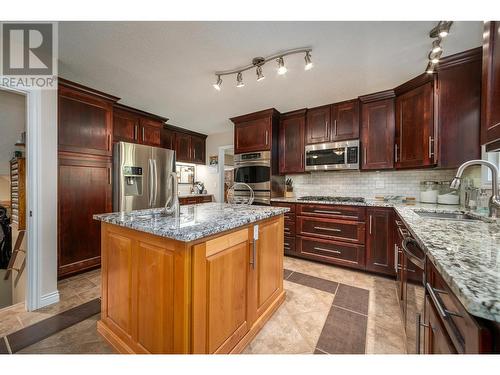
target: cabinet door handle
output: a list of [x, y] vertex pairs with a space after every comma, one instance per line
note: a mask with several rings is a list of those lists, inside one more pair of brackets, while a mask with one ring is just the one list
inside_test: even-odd
[[397, 274], [398, 266], [398, 251], [397, 244], [394, 244], [394, 269]]
[[313, 249], [315, 250], [328, 252], [337, 254], [341, 254], [341, 252], [337, 250], [333, 250], [320, 247], [314, 247]]
[[252, 269], [255, 269], [256, 265], [256, 245], [257, 241], [255, 238], [252, 243], [252, 259], [250, 263], [252, 265]]
[[363, 151], [364, 161], [365, 166], [367, 163], [367, 149], [368, 148], [364, 147]]
[[145, 138], [145, 129], [146, 128], [142, 127], [142, 142], [144, 142]]
[[268, 130], [266, 130], [265, 135], [265, 144], [268, 145], [268, 137], [269, 139], [268, 134], [269, 136]]
[[108, 150], [111, 151], [111, 134], [108, 134], [107, 136]]
[[431, 136], [429, 136], [429, 159], [432, 159], [434, 155], [433, 148], [433, 137]]
[[109, 167], [107, 168], [108, 172], [108, 183], [110, 186], [112, 182], [111, 181], [111, 168]]
[[372, 234], [372, 215], [370, 215], [369, 222], [369, 233]]
[[314, 229], [327, 231], [336, 232], [341, 232], [341, 229], [335, 228], [320, 227], [316, 227], [315, 225]]
[[395, 144], [395, 163], [399, 162], [398, 161], [398, 144]]
[[338, 131], [337, 128], [337, 119], [335, 119], [334, 122], [334, 130], [335, 132], [334, 133], [336, 137], [338, 133], [336, 132]]

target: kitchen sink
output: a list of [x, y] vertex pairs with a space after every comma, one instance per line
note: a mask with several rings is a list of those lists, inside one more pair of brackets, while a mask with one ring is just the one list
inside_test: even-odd
[[416, 214], [420, 216], [435, 219], [449, 220], [462, 221], [481, 221], [481, 219], [472, 215], [466, 213], [460, 212], [440, 212], [420, 211], [415, 211]]

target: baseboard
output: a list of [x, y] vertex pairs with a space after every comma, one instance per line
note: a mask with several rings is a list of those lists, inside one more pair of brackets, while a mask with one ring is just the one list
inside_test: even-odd
[[59, 302], [60, 298], [59, 292], [56, 289], [56, 291], [46, 294], [40, 297], [39, 305], [38, 308], [40, 308]]

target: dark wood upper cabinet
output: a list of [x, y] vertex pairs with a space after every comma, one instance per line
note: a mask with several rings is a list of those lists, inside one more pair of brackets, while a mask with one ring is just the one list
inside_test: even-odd
[[308, 109], [306, 119], [306, 144], [310, 144], [321, 143], [330, 141], [331, 125], [331, 106], [329, 105]]
[[486, 145], [486, 151], [500, 151], [500, 21], [490, 21], [484, 23], [483, 44], [482, 75], [482, 94], [481, 98], [482, 102], [481, 129], [481, 144]]
[[161, 130], [163, 126], [162, 122], [147, 118], [140, 118], [140, 136], [141, 144], [158, 147], [162, 146], [161, 145]]
[[111, 156], [112, 152], [112, 146], [111, 141], [113, 125], [113, 104], [118, 98], [96, 91], [90, 89], [63, 79], [59, 79], [58, 96], [58, 151], [76, 152], [89, 154]]
[[367, 208], [367, 220], [366, 249], [366, 269], [375, 272], [391, 275], [395, 275], [394, 268], [394, 216], [392, 208]]
[[437, 95], [438, 103], [437, 107], [438, 127], [438, 166], [445, 168], [458, 168], [464, 161], [481, 158], [480, 140], [481, 80], [482, 52], [480, 48], [470, 50], [441, 59], [437, 73]]
[[306, 109], [294, 111], [280, 115], [279, 136], [279, 174], [296, 173], [300, 173], [304, 172], [305, 153], [305, 145], [304, 141], [305, 133]]
[[414, 168], [431, 166], [436, 164], [436, 154], [434, 116], [434, 80], [432, 76], [424, 73], [424, 75], [419, 76], [395, 89], [396, 93], [396, 128], [395, 151], [395, 168]]
[[175, 150], [175, 138], [176, 132], [166, 126], [164, 126], [161, 133], [161, 147], [168, 149]]
[[184, 133], [177, 133], [175, 139], [176, 137], [176, 148], [175, 146], [176, 154], [176, 161], [187, 162], [192, 162], [191, 155], [191, 135]]
[[334, 141], [339, 141], [359, 138], [359, 101], [357, 99], [334, 104], [331, 107], [331, 125], [332, 127], [330, 140]]
[[139, 117], [133, 113], [121, 110], [115, 108], [113, 112], [113, 142], [117, 142], [121, 141], [126, 142], [131, 142], [133, 143], [138, 141], [139, 129]]
[[176, 161], [199, 164], [206, 164], [206, 140], [207, 136], [203, 134], [194, 132], [170, 125], [165, 125], [160, 133], [161, 141], [160, 139], [161, 147], [176, 151]]
[[270, 151], [273, 146], [273, 140], [277, 138], [279, 116], [279, 112], [273, 108], [270, 109], [232, 118], [230, 119], [234, 124], [234, 145], [236, 154], [249, 152], [262, 151]]
[[191, 156], [193, 163], [200, 163], [204, 164], [206, 159], [205, 154], [205, 139], [206, 137], [195, 136], [191, 136]]
[[361, 105], [361, 124], [360, 128], [361, 152], [361, 169], [366, 170], [390, 169], [394, 167], [394, 144], [395, 128], [394, 99], [395, 95], [393, 90], [381, 92], [360, 97]]

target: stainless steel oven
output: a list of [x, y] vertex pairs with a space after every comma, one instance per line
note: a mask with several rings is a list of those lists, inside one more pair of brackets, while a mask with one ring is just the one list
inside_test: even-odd
[[[261, 151], [250, 153], [236, 154], [234, 158], [235, 167], [234, 172], [234, 183], [240, 182], [248, 185], [254, 190], [254, 204], [259, 205], [271, 205], [271, 197], [281, 197], [284, 193], [284, 176], [280, 176], [277, 172], [277, 160], [272, 160], [271, 151]], [[248, 195], [248, 191], [236, 191], [235, 194]]]
[[349, 140], [349, 141], [325, 143], [309, 145], [305, 146], [305, 170], [310, 171], [353, 169], [359, 169], [359, 140]]
[[240, 154], [235, 155], [234, 160], [235, 165], [234, 174], [234, 183], [239, 182], [247, 184], [255, 191], [271, 191], [271, 153], [268, 151], [263, 151], [259, 152]]

